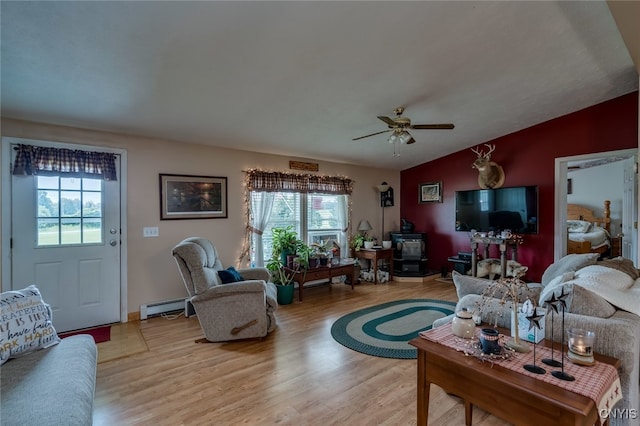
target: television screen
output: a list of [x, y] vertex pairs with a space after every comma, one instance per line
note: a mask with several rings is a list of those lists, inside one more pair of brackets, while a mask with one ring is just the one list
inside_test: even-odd
[[509, 230], [519, 234], [534, 234], [538, 232], [538, 193], [537, 186], [524, 186], [507, 188], [456, 191], [456, 217], [455, 227], [457, 231], [469, 231], [474, 230], [482, 232]]

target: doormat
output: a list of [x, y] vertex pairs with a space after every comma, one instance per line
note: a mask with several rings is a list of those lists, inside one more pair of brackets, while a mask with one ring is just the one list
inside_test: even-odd
[[68, 332], [58, 333], [59, 338], [64, 338], [75, 335], [82, 334], [88, 334], [92, 336], [96, 344], [99, 343], [106, 342], [111, 340], [111, 325], [102, 326], [88, 329], [79, 330]]
[[359, 310], [341, 317], [332, 325], [331, 334], [336, 341], [346, 347], [365, 354], [379, 357], [403, 359], [417, 359], [417, 349], [407, 343], [417, 336], [419, 332], [431, 329], [434, 321], [454, 313], [456, 303], [447, 301], [431, 299], [408, 299], [389, 302]]

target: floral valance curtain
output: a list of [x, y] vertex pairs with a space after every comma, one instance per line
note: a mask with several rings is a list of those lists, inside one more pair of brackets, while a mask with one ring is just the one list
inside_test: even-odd
[[353, 189], [353, 181], [347, 178], [336, 176], [328, 176], [305, 174], [300, 174], [281, 172], [272, 172], [256, 170], [248, 170], [246, 182], [248, 191], [287, 192], [335, 194], [351, 194]]
[[21, 144], [14, 148], [17, 152], [13, 170], [13, 175], [33, 175], [54, 173], [67, 175], [73, 177], [98, 178], [111, 181], [117, 181], [115, 154], [50, 147], [42, 147]]

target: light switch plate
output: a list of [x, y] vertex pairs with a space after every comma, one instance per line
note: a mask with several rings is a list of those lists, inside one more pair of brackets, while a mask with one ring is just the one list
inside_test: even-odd
[[158, 237], [159, 235], [159, 228], [157, 227], [144, 227], [143, 230], [143, 237]]

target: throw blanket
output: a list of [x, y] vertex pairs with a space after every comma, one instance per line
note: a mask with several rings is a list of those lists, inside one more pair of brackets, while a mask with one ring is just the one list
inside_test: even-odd
[[572, 276], [566, 274], [551, 281], [543, 290], [540, 297], [541, 302], [547, 300], [551, 295], [553, 291], [558, 295], [562, 286], [569, 284], [578, 285], [596, 294], [618, 308], [640, 316], [640, 278], [634, 281], [628, 274], [618, 270], [599, 265], [590, 265], [579, 270]]

